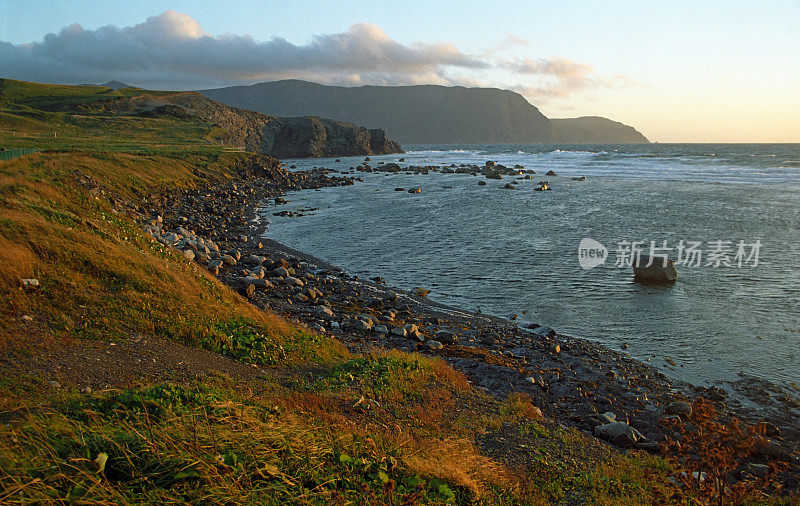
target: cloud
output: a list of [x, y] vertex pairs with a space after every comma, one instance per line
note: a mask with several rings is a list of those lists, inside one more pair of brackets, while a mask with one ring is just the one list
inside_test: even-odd
[[213, 36], [204, 32], [201, 26], [190, 16], [170, 10], [134, 26], [122, 28], [109, 26], [87, 31], [75, 23], [54, 34], [49, 34], [40, 42], [16, 45], [0, 42], [0, 64], [5, 77], [48, 82], [103, 82], [112, 78], [144, 86], [177, 87], [198, 87], [203, 85], [244, 84], [286, 77], [314, 76], [325, 82], [351, 75], [351, 80], [401, 83], [418, 81], [420, 77], [441, 75], [444, 68], [484, 69], [490, 66], [489, 62], [464, 54], [451, 43], [430, 43], [400, 44], [375, 25], [363, 23], [353, 25], [346, 32], [316, 36], [306, 45], [295, 45], [280, 37], [260, 42], [248, 36], [234, 35]]
[[627, 77], [601, 78], [590, 65], [562, 58], [542, 59], [512, 58], [508, 52], [532, 50], [530, 42], [511, 33], [491, 47], [475, 55], [466, 54], [453, 44], [444, 42], [403, 44], [393, 39], [374, 24], [359, 23], [340, 33], [317, 35], [305, 44], [297, 45], [277, 36], [260, 42], [249, 36], [228, 34], [215, 36], [208, 33], [189, 15], [169, 10], [131, 27], [107, 26], [91, 30], [73, 24], [36, 42], [16, 45], [0, 41], [0, 67], [3, 77], [51, 83], [99, 83], [116, 80], [143, 87], [158, 89], [196, 89], [294, 78], [345, 86], [426, 84], [509, 87], [538, 103], [553, 99], [562, 99], [597, 88], [619, 88], [632, 85]]
[[564, 58], [542, 59], [533, 60], [525, 58], [515, 60], [502, 62], [501, 66], [514, 73], [531, 76], [537, 79], [537, 84], [516, 86], [515, 90], [527, 96], [537, 98], [540, 102], [548, 99], [569, 97], [578, 92], [601, 88], [620, 89], [633, 87], [639, 84], [630, 76], [617, 75], [612, 78], [605, 78], [598, 75], [591, 65], [577, 62]]
[[488, 57], [494, 56], [497, 53], [504, 52], [510, 49], [520, 47], [527, 47], [532, 44], [528, 40], [513, 34], [509, 34], [497, 43], [481, 52], [481, 56]]

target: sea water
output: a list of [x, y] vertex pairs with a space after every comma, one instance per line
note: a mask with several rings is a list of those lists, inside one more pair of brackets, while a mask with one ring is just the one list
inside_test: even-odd
[[[671, 376], [701, 384], [718, 384], [746, 377], [763, 379], [791, 388], [800, 378], [800, 145], [651, 144], [647, 145], [570, 145], [406, 146], [407, 154], [370, 157], [372, 167], [406, 158], [400, 165], [484, 165], [487, 160], [537, 171], [530, 181], [506, 175], [501, 181], [461, 174], [418, 175], [352, 172], [364, 180], [352, 186], [297, 192], [288, 196], [290, 203], [263, 211], [271, 225], [266, 235], [364, 277], [381, 276], [391, 285], [408, 290], [418, 286], [431, 290], [429, 297], [444, 304], [551, 326], [560, 333], [593, 340], [653, 364]], [[658, 254], [667, 253], [677, 263], [678, 281], [668, 288], [635, 284], [629, 264], [632, 253], [649, 252], [654, 245]], [[300, 169], [323, 167], [347, 172], [364, 157], [286, 161]], [[590, 269], [581, 266], [578, 247], [588, 237], [605, 247], [605, 262]], [[273, 211], [317, 208], [301, 217], [276, 217]], [[540, 181], [547, 181], [552, 191], [534, 191]], [[421, 186], [420, 195], [393, 190]], [[502, 189], [510, 181], [517, 181], [516, 190]]]

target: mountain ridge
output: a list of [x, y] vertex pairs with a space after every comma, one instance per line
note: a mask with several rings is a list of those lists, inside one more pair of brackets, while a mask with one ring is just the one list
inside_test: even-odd
[[[197, 91], [204, 96], [229, 105], [278, 116], [294, 116], [317, 115], [386, 130], [388, 136], [402, 143], [450, 144], [586, 142], [650, 142], [632, 127], [610, 120], [588, 123], [581, 118], [569, 118], [567, 122], [549, 119], [519, 93], [498, 88], [469, 88], [461, 86], [423, 85], [397, 86], [382, 86], [368, 85], [357, 87], [331, 86], [294, 79]], [[609, 139], [597, 141], [591, 139]]]
[[[400, 142], [453, 143], [480, 143], [529, 142], [533, 139], [542, 142], [552, 141], [552, 128], [547, 118], [535, 107], [518, 94], [511, 91], [494, 88], [472, 88], [425, 85], [388, 87], [382, 86], [367, 86], [354, 88], [329, 86], [298, 80], [286, 80], [247, 86], [198, 91], [203, 95], [219, 102], [264, 113], [285, 116], [317, 115], [350, 122], [357, 118], [357, 124], [386, 130], [388, 136]], [[493, 121], [476, 121], [475, 118], [497, 118]]]
[[607, 118], [596, 116], [582, 116], [574, 118], [550, 118], [555, 137], [561, 142], [568, 143], [647, 143], [651, 142], [640, 132], [631, 126]]

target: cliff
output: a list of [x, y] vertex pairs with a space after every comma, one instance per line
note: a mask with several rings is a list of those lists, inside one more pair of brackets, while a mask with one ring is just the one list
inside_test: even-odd
[[649, 143], [648, 139], [633, 127], [602, 117], [590, 116], [585, 117], [562, 119], [551, 119], [555, 141], [561, 143]]
[[201, 91], [204, 96], [229, 105], [278, 116], [320, 116], [386, 130], [389, 137], [404, 143], [521, 143], [553, 142], [552, 129], [549, 121], [543, 114], [520, 95], [511, 91], [487, 88], [448, 87], [435, 85], [342, 87], [328, 86], [297, 80], [281, 81]]
[[104, 111], [122, 114], [134, 114], [151, 117], [164, 116], [181, 117], [194, 115], [211, 122], [219, 127], [215, 132], [215, 139], [225, 145], [242, 147], [248, 151], [272, 156], [289, 158], [383, 154], [402, 152], [401, 145], [387, 138], [384, 131], [377, 129], [368, 129], [349, 123], [313, 117], [289, 118], [270, 116], [244, 109], [229, 106], [213, 101], [194, 92], [183, 92], [156, 95], [145, 92], [136, 96], [119, 98], [107, 101], [101, 106]]

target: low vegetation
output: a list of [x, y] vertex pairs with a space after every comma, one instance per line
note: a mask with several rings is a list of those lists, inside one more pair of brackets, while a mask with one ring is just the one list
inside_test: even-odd
[[[638, 504], [674, 500], [691, 502], [691, 490], [678, 497], [673, 464], [641, 452], [620, 453], [593, 438], [544, 418], [528, 397], [520, 394], [499, 401], [472, 387], [465, 377], [440, 360], [382, 349], [355, 357], [336, 341], [258, 309], [202, 269], [150, 239], [131, 218], [115, 210], [113, 199], [138, 200], [152, 193], [234, 177], [230, 169], [245, 154], [200, 147], [203, 127], [168, 119], [124, 118], [110, 129], [99, 128], [92, 117], [59, 112], [59, 103], [87, 103], [124, 92], [92, 87], [39, 87], [6, 80], [0, 83], [0, 145], [41, 148], [47, 151], [0, 163], [0, 357], [50, 352], [85, 343], [119, 341], [151, 336], [204, 349], [246, 364], [229, 376], [209, 370], [190, 381], [157, 381], [142, 377], [92, 393], [70, 384], [53, 388], [41, 373], [2, 375], [0, 397], [0, 503], [319, 503], [434, 504], [480, 502], [489, 504], [550, 503]], [[50, 143], [34, 136], [51, 127], [69, 132]], [[21, 279], [38, 278], [39, 288], [22, 290]], [[119, 367], [136, 369], [135, 357]], [[9, 129], [32, 137], [10, 136]], [[0, 360], [4, 371], [14, 364]]]

